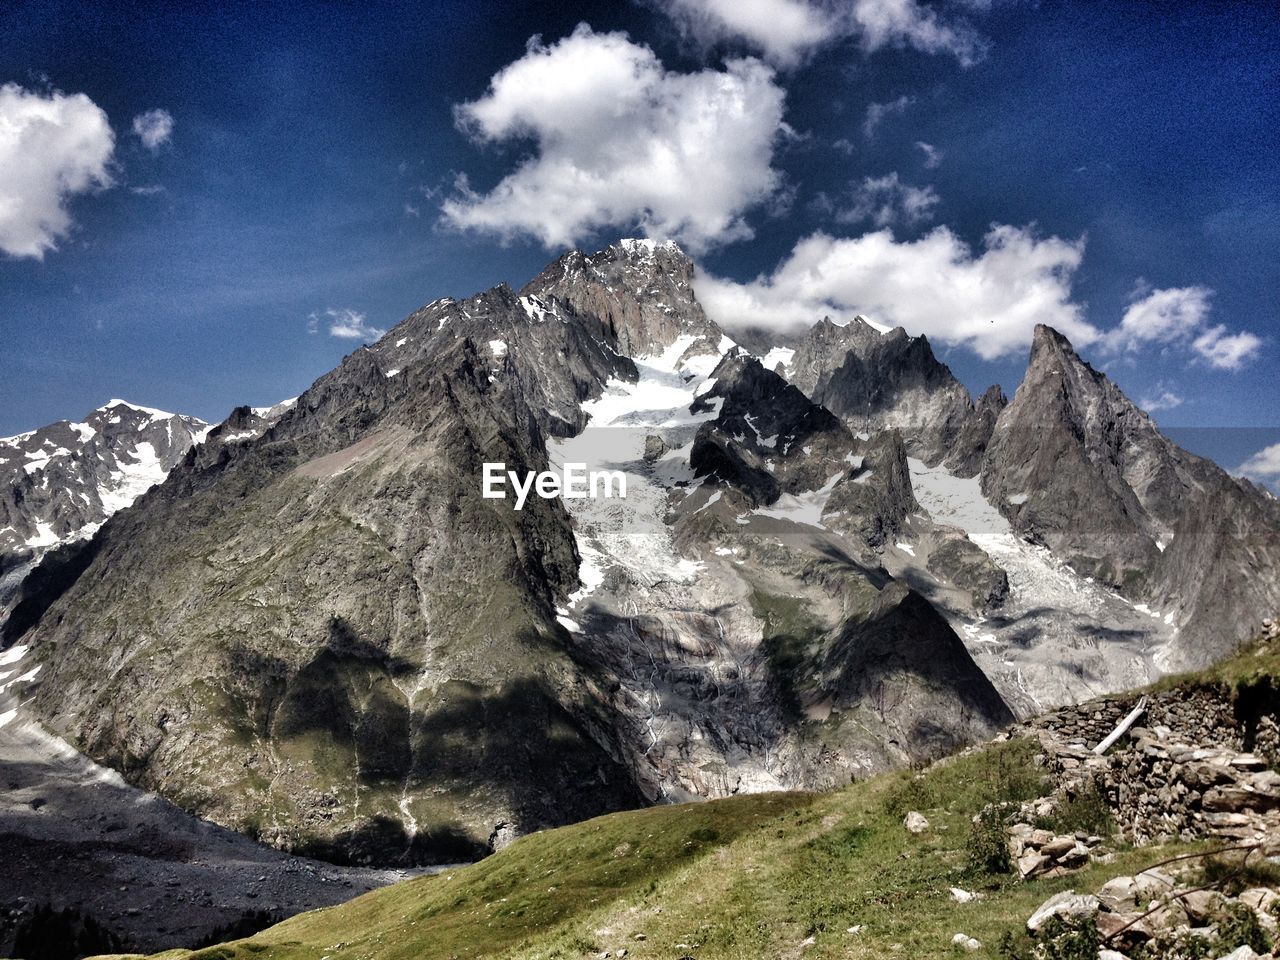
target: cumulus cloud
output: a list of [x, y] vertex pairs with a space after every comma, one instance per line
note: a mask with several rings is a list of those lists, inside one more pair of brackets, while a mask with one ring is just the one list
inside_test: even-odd
[[368, 323], [367, 317], [364, 313], [348, 308], [329, 308], [311, 314], [308, 319], [308, 332], [312, 334], [319, 333], [321, 326], [326, 325], [328, 335], [341, 339], [361, 340], [365, 342], [377, 340], [385, 334], [386, 330], [375, 327]]
[[742, 215], [750, 208], [774, 195], [781, 176], [771, 165], [776, 140], [787, 130], [782, 120], [784, 95], [771, 69], [755, 59], [729, 61], [723, 69], [686, 74], [667, 71], [651, 50], [620, 33], [599, 34], [582, 24], [569, 37], [548, 46], [535, 36], [524, 56], [496, 73], [485, 96], [456, 108], [458, 125], [479, 143], [532, 140], [536, 150], [487, 193], [474, 191], [464, 176], [441, 206], [445, 222], [460, 228], [485, 231], [506, 239], [530, 234], [552, 248], [572, 244], [599, 229], [618, 226], [654, 237], [677, 239], [696, 252], [753, 234]]
[[1099, 339], [1099, 331], [1084, 319], [1083, 310], [1071, 298], [1071, 281], [1083, 258], [1084, 242], [1039, 237], [1030, 229], [997, 224], [986, 234], [981, 252], [973, 249], [943, 225], [914, 241], [897, 241], [888, 229], [845, 240], [819, 232], [801, 240], [777, 269], [746, 284], [704, 275], [697, 281], [697, 292], [709, 315], [727, 327], [756, 326], [783, 329], [809, 324], [826, 315], [843, 322], [861, 313], [880, 323], [903, 326], [910, 334], [925, 334], [936, 341], [967, 347], [986, 360], [1021, 352], [1029, 344], [1036, 323], [1048, 323], [1082, 347]]
[[903, 95], [893, 100], [885, 102], [873, 102], [868, 106], [862, 128], [864, 136], [868, 139], [872, 138], [881, 122], [886, 118], [893, 115], [902, 113], [915, 102], [913, 97]]
[[1256, 355], [1262, 346], [1262, 339], [1249, 332], [1230, 333], [1224, 325], [1210, 325], [1208, 321], [1213, 291], [1203, 286], [1157, 289], [1140, 286], [1135, 292], [1119, 326], [1107, 334], [1103, 345], [1113, 353], [1133, 353], [1150, 346], [1186, 348], [1215, 369], [1238, 370]]
[[781, 177], [771, 166], [776, 139], [787, 130], [782, 120], [784, 94], [768, 67], [756, 60], [730, 61], [725, 69], [683, 74], [667, 71], [653, 53], [621, 33], [598, 34], [582, 24], [569, 37], [549, 46], [534, 37], [525, 56], [494, 75], [487, 95], [457, 108], [458, 124], [481, 144], [532, 139], [537, 150], [486, 194], [473, 190], [464, 176], [441, 208], [447, 224], [492, 233], [506, 239], [527, 233], [551, 248], [571, 244], [606, 226], [620, 226], [652, 236], [677, 239], [695, 251], [753, 235], [743, 218], [745, 211], [775, 194]]
[[42, 259], [73, 226], [67, 203], [76, 195], [113, 186], [111, 163], [114, 150], [114, 136], [105, 113], [86, 95], [31, 91], [12, 83], [0, 86], [0, 250], [11, 256]]
[[933, 145], [923, 141], [917, 141], [915, 145], [923, 153], [923, 166], [927, 169], [935, 169], [940, 166], [944, 155], [943, 152]]
[[926, 53], [953, 55], [964, 67], [977, 63], [985, 54], [988, 44], [965, 19], [946, 21], [931, 8], [913, 0], [815, 0], [652, 0], [653, 5], [667, 14], [685, 35], [706, 46], [727, 41], [742, 42], [779, 66], [794, 66], [818, 48], [852, 36], [868, 54], [887, 47], [910, 48]]
[[154, 153], [171, 140], [174, 123], [172, 115], [165, 109], [153, 109], [135, 116], [132, 122], [132, 131], [141, 141], [144, 147]]
[[1254, 454], [1238, 467], [1236, 474], [1264, 482], [1280, 482], [1280, 444], [1274, 444], [1263, 449]]
[[931, 186], [918, 187], [902, 183], [896, 171], [877, 178], [867, 176], [854, 188], [851, 207], [836, 212], [838, 222], [855, 223], [869, 220], [880, 228], [898, 223], [913, 226], [931, 217], [933, 209], [941, 199]]

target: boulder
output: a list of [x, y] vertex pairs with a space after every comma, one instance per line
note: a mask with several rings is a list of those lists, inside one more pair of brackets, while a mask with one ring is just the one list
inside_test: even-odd
[[1027, 929], [1035, 934], [1053, 917], [1072, 918], [1082, 918], [1095, 917], [1100, 911], [1100, 900], [1092, 894], [1078, 894], [1071, 889], [1054, 895], [1044, 902], [1027, 921]]
[[916, 811], [911, 811], [906, 814], [903, 822], [906, 829], [913, 834], [919, 834], [929, 829], [929, 821], [920, 813]]
[[1189, 919], [1194, 925], [1205, 925], [1211, 922], [1221, 911], [1225, 903], [1225, 899], [1218, 891], [1206, 890], [1195, 890], [1178, 897]]
[[1034, 850], [1029, 850], [1017, 859], [1017, 865], [1021, 879], [1028, 879], [1049, 868], [1051, 864], [1050, 859]]
[[1097, 895], [1104, 909], [1116, 913], [1121, 913], [1126, 910], [1141, 906], [1139, 896], [1140, 884], [1133, 876], [1118, 876], [1107, 881], [1099, 890]]

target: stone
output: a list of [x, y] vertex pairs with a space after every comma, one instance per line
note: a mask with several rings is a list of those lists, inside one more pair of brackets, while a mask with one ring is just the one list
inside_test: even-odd
[[1049, 919], [1056, 916], [1066, 918], [1086, 918], [1096, 916], [1099, 912], [1101, 904], [1096, 896], [1089, 894], [1078, 894], [1073, 890], [1067, 890], [1050, 897], [1034, 912], [1027, 922], [1027, 929], [1034, 933], [1039, 931]]
[[1222, 956], [1218, 960], [1259, 960], [1259, 955], [1249, 946], [1243, 945], [1230, 953]]
[[1235, 769], [1250, 772], [1260, 772], [1267, 770], [1267, 764], [1265, 760], [1253, 754], [1238, 754], [1229, 761], [1230, 766]]
[[1040, 852], [1044, 855], [1052, 859], [1057, 860], [1074, 849], [1076, 845], [1074, 838], [1062, 837], [1058, 837], [1040, 847]]
[[1134, 878], [1137, 885], [1135, 892], [1140, 902], [1146, 902], [1167, 894], [1173, 891], [1176, 887], [1176, 882], [1173, 876], [1162, 870], [1154, 868], [1139, 873]]
[[967, 951], [972, 952], [982, 949], [982, 945], [980, 941], [970, 936], [960, 933], [956, 933], [953, 937], [951, 941], [953, 945], [958, 946]]
[[1178, 897], [1179, 901], [1185, 910], [1188, 917], [1193, 923], [1198, 925], [1210, 923], [1221, 910], [1225, 902], [1223, 896], [1216, 891], [1208, 890], [1195, 890]]
[[1133, 876], [1118, 876], [1107, 881], [1099, 890], [1097, 895], [1104, 909], [1112, 912], [1119, 913], [1139, 905], [1139, 883]]
[[1027, 879], [1048, 868], [1051, 863], [1049, 858], [1031, 849], [1016, 860], [1021, 879]]
[[969, 891], [956, 887], [951, 887], [949, 891], [952, 900], [958, 903], [969, 903], [981, 899], [982, 894], [978, 892]]
[[903, 822], [904, 826], [910, 833], [917, 834], [924, 833], [929, 827], [929, 821], [920, 813], [916, 811], [911, 811], [906, 814]]
[[1143, 914], [1139, 912], [1100, 912], [1096, 918], [1097, 929], [1100, 937], [1104, 940], [1120, 936], [1126, 944], [1141, 942], [1151, 939], [1153, 934], [1151, 927], [1142, 919]]
[[1269, 915], [1280, 901], [1280, 896], [1275, 891], [1265, 888], [1251, 888], [1241, 893], [1237, 899], [1257, 912]]

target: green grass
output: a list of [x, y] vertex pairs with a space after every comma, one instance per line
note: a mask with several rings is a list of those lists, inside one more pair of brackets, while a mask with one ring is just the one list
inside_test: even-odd
[[1218, 664], [1200, 671], [1170, 675], [1162, 678], [1146, 689], [1150, 692], [1161, 692], [1185, 686], [1221, 686], [1234, 692], [1261, 684], [1275, 684], [1280, 678], [1280, 642], [1261, 643], [1255, 642], [1244, 646], [1236, 655]]
[[[1112, 866], [1095, 866], [1069, 879], [1025, 884], [974, 869], [966, 853], [973, 815], [991, 800], [1020, 800], [1039, 787], [1030, 741], [1013, 741], [941, 764], [921, 775], [889, 774], [827, 794], [767, 794], [621, 813], [530, 836], [478, 864], [373, 892], [344, 905], [296, 917], [246, 940], [178, 956], [191, 960], [387, 958], [401, 960], [489, 957], [528, 960], [567, 960], [625, 948], [636, 959], [689, 957], [746, 960], [774, 957], [951, 957], [951, 936], [960, 931], [979, 938], [989, 949], [975, 956], [994, 957], [999, 937], [1058, 889], [1096, 887], [1116, 873], [1139, 869], [1169, 854], [1165, 851], [1124, 851]], [[931, 829], [918, 837], [904, 831], [899, 810], [908, 794], [931, 821]], [[967, 905], [953, 902], [950, 886], [984, 890], [984, 899]]]

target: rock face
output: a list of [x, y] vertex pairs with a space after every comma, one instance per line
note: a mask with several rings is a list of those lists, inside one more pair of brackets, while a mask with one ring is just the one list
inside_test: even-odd
[[833, 473], [847, 467], [846, 458], [856, 441], [834, 414], [809, 400], [797, 388], [741, 350], [732, 350], [723, 357], [711, 373], [711, 387], [697, 396], [693, 411], [719, 409], [716, 418], [700, 426], [689, 457], [695, 476], [712, 476], [738, 489], [755, 506], [773, 504], [783, 492], [794, 494], [821, 487]]
[[1046, 326], [1036, 328], [1028, 371], [1011, 404], [999, 415], [982, 464], [982, 490], [1022, 537], [1047, 544], [1078, 572], [1114, 586], [1134, 600], [1154, 601], [1180, 629], [1166, 652], [1166, 665], [1204, 664], [1230, 652], [1258, 609], [1273, 609], [1280, 601], [1280, 587], [1273, 573], [1280, 568], [1280, 505], [1247, 482], [1234, 479], [1212, 463], [1178, 448], [1105, 376], [1080, 359], [1065, 338]]
[[973, 415], [965, 423], [948, 452], [944, 462], [946, 467], [958, 476], [969, 477], [977, 475], [981, 469], [987, 448], [999, 417], [1008, 404], [1008, 399], [999, 385], [993, 385], [977, 401]]
[[577, 583], [573, 535], [559, 502], [536, 499], [516, 514], [509, 501], [481, 500], [477, 480], [482, 460], [503, 461], [514, 469], [546, 467], [545, 445], [537, 422], [513, 401], [525, 383], [492, 376], [494, 358], [464, 336], [436, 355], [388, 378], [373, 351], [361, 349], [314, 386], [258, 440], [200, 447], [137, 509], [112, 519], [99, 533], [88, 569], [25, 641], [45, 665], [34, 706], [50, 726], [74, 738], [90, 755], [196, 812], [283, 846], [341, 859], [422, 860], [472, 857], [504, 820], [528, 829], [635, 804], [639, 799], [627, 773], [588, 730], [594, 721], [586, 674], [574, 665], [549, 621], [554, 601]]
[[858, 537], [869, 547], [878, 548], [900, 533], [908, 516], [920, 509], [913, 493], [903, 438], [897, 430], [887, 430], [860, 446], [864, 451], [859, 468], [842, 479], [834, 488], [823, 515], [825, 521], [834, 528]]
[[22, 579], [48, 549], [75, 539], [90, 536], [104, 520], [161, 481], [210, 427], [198, 419], [142, 407], [114, 399], [87, 414], [81, 422], [62, 421], [27, 433], [0, 440], [0, 617], [5, 613]]
[[660, 352], [682, 335], [704, 338], [699, 348], [708, 351], [717, 346], [722, 334], [706, 316], [693, 291], [694, 264], [675, 243], [644, 240], [624, 240], [593, 255], [571, 250], [526, 285], [521, 294], [557, 298], [585, 316], [596, 318], [608, 340], [626, 357], [639, 357]]
[[859, 317], [843, 327], [824, 319], [801, 341], [790, 364], [790, 378], [815, 401], [839, 416], [857, 433], [871, 433], [890, 428], [900, 429], [911, 453], [933, 464], [945, 457], [975, 414], [968, 392], [934, 355], [926, 337], [910, 337], [901, 327], [883, 334]]

